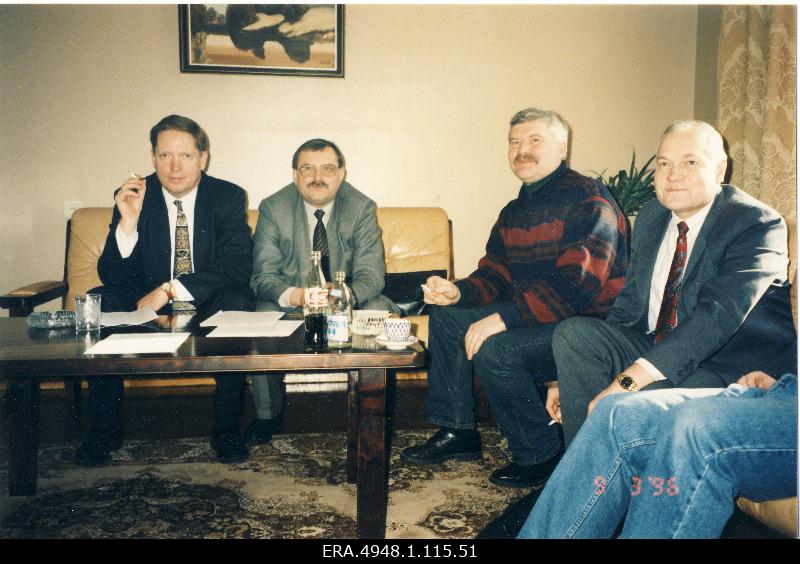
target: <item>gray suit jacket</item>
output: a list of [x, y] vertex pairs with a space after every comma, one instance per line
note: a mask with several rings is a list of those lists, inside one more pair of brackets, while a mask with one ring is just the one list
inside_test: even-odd
[[[730, 382], [749, 370], [796, 370], [796, 333], [792, 322], [787, 279], [788, 252], [786, 224], [777, 212], [735, 187], [723, 184], [699, 233], [685, 270], [678, 302], [678, 326], [663, 340], [655, 345], [643, 356], [677, 386], [700, 368], [710, 370]], [[636, 219], [628, 271], [624, 286], [607, 320], [646, 333], [650, 284], [658, 250], [670, 220], [670, 212], [655, 200], [643, 208]]]
[[[259, 207], [259, 216], [254, 237], [252, 288], [261, 309], [264, 302], [277, 303], [279, 297], [288, 287], [302, 287], [308, 277], [311, 247], [307, 218], [302, 199], [294, 182], [262, 201]], [[331, 272], [344, 271], [351, 280], [350, 286], [361, 308], [367, 301], [372, 309], [391, 309], [391, 301], [380, 295], [384, 285], [385, 262], [381, 230], [377, 222], [376, 204], [345, 181], [339, 188], [326, 229], [328, 240]]]

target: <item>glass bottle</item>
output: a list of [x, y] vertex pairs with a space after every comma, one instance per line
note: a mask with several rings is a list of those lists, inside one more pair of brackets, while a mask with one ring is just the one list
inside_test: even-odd
[[315, 350], [321, 350], [327, 348], [327, 338], [326, 315], [328, 304], [328, 291], [325, 278], [321, 266], [321, 251], [312, 251], [310, 268], [304, 291], [304, 302], [303, 309], [305, 325], [305, 346]]
[[352, 294], [345, 281], [345, 272], [340, 271], [335, 273], [335, 283], [330, 293], [330, 303], [327, 316], [327, 340], [329, 348], [345, 348], [351, 346], [351, 333], [353, 302]]

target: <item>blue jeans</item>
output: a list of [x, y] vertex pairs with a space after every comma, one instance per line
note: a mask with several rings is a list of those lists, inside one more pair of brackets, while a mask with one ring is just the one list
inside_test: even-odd
[[786, 374], [768, 391], [731, 384], [727, 389], [670, 389], [609, 396], [600, 401], [576, 436], [537, 501], [517, 538], [610, 538], [627, 512], [621, 538], [718, 538], [734, 510], [734, 496], [744, 496], [758, 501], [796, 496], [797, 464], [797, 376]]
[[545, 388], [542, 383], [556, 379], [556, 370], [551, 347], [554, 324], [512, 329], [490, 336], [470, 362], [466, 356], [464, 337], [470, 325], [496, 312], [492, 305], [482, 307], [466, 309], [454, 307], [432, 307], [429, 321], [431, 366], [428, 377], [428, 393], [427, 404], [429, 420], [437, 425], [459, 429], [473, 429], [476, 425], [474, 412], [476, 405], [473, 389], [473, 367], [480, 380], [495, 417], [508, 442], [514, 462], [521, 465], [531, 465], [546, 461], [559, 451], [561, 440], [557, 426], [548, 426], [550, 418], [544, 407]]

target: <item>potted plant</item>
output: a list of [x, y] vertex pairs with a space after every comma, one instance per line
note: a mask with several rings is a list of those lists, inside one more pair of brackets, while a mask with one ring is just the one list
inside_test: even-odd
[[602, 174], [598, 175], [597, 180], [605, 184], [627, 218], [635, 216], [642, 205], [655, 197], [653, 179], [655, 170], [648, 168], [656, 156], [651, 156], [641, 169], [636, 169], [636, 157], [634, 149], [629, 171], [621, 170], [615, 175], [604, 178]]

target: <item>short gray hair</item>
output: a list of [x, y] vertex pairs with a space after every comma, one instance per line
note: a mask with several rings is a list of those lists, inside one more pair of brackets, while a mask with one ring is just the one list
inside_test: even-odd
[[715, 163], [726, 160], [728, 156], [725, 150], [723, 138], [719, 132], [712, 126], [705, 122], [697, 120], [676, 120], [667, 127], [658, 139], [657, 148], [657, 152], [660, 147], [665, 137], [670, 134], [676, 132], [685, 132], [697, 129], [701, 130], [705, 135], [708, 151]]
[[509, 127], [511, 128], [518, 124], [542, 119], [546, 120], [550, 131], [559, 142], [567, 142], [569, 138], [569, 126], [565, 119], [557, 113], [551, 110], [545, 110], [532, 107], [518, 111], [511, 119]]

